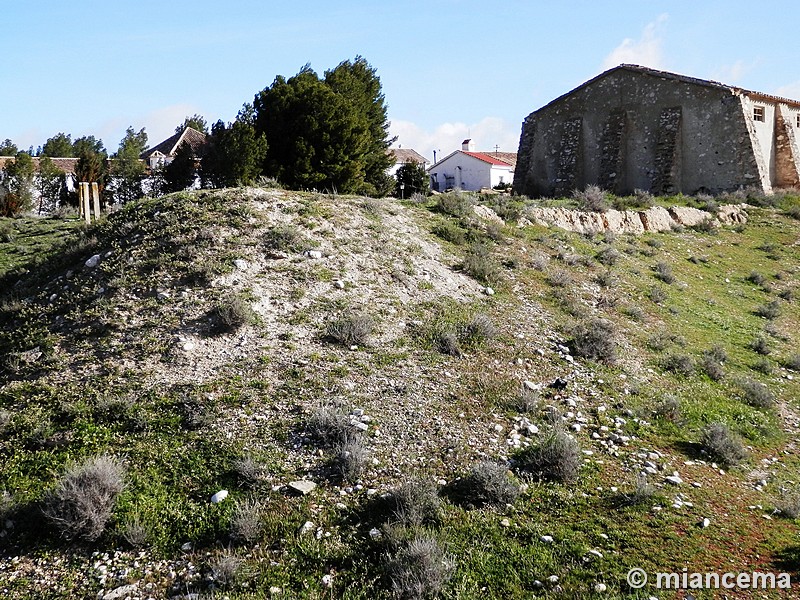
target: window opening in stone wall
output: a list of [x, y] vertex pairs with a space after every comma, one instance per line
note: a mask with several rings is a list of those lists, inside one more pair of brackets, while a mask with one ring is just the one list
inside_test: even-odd
[[796, 116], [796, 124], [799, 129], [800, 127], [800, 114], [799, 112]]
[[754, 121], [758, 121], [763, 122], [765, 121], [764, 112], [764, 107], [762, 106], [755, 106], [754, 108], [753, 117]]

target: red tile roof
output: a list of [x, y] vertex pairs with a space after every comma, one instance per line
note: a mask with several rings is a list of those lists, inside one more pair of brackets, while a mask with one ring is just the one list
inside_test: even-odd
[[[498, 156], [496, 158], [492, 153], [461, 151], [464, 154], [496, 166], [513, 167], [514, 165], [507, 161], [503, 160]], [[505, 154], [514, 154], [512, 153], [502, 153]]]

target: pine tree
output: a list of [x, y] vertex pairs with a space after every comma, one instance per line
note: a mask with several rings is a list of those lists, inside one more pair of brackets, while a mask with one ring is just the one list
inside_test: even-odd
[[204, 186], [217, 187], [227, 187], [252, 184], [261, 173], [263, 162], [267, 152], [267, 143], [264, 135], [256, 133], [254, 125], [255, 115], [252, 105], [246, 104], [239, 113], [236, 120], [227, 126], [220, 120], [212, 126], [211, 133], [207, 140], [208, 144], [202, 160], [202, 177]]
[[197, 159], [191, 146], [187, 143], [183, 143], [178, 148], [172, 161], [163, 168], [164, 184], [167, 192], [173, 192], [185, 190], [194, 184], [197, 174]]
[[120, 203], [124, 203], [141, 198], [144, 194], [142, 185], [146, 175], [146, 166], [138, 157], [147, 149], [147, 134], [143, 128], [138, 133], [130, 126], [120, 143], [119, 149], [113, 158], [111, 173], [114, 188], [113, 193], [115, 200]]
[[52, 212], [56, 209], [62, 194], [62, 186], [66, 186], [66, 181], [64, 173], [59, 169], [55, 165], [49, 156], [42, 156], [39, 161], [39, 168], [36, 177], [37, 186], [40, 200], [38, 212]]
[[396, 181], [395, 196], [399, 198], [409, 199], [412, 194], [416, 193], [427, 194], [429, 187], [429, 177], [424, 165], [411, 161], [405, 163], [398, 168], [395, 177]]
[[354, 61], [343, 61], [336, 68], [325, 72], [325, 81], [336, 93], [345, 97], [350, 109], [359, 112], [365, 118], [369, 128], [369, 141], [365, 158], [365, 185], [362, 191], [370, 195], [384, 196], [391, 192], [395, 183], [387, 172], [393, 161], [387, 150], [396, 138], [389, 138], [389, 128], [388, 111], [380, 80], [375, 70], [362, 56], [356, 56]]
[[393, 188], [393, 181], [384, 174], [391, 162], [386, 151], [389, 145], [386, 109], [380, 83], [374, 71], [363, 58], [357, 57], [354, 63], [347, 61], [327, 73], [324, 81], [307, 65], [296, 75], [286, 80], [281, 76], [256, 96], [254, 103], [256, 132], [265, 135], [268, 145], [267, 155], [264, 164], [264, 172], [290, 188], [321, 189], [346, 193], [367, 193], [383, 196]]
[[31, 156], [26, 152], [17, 152], [14, 161], [8, 161], [4, 167], [0, 179], [0, 216], [16, 217], [33, 207], [35, 168]]
[[60, 132], [46, 141], [40, 152], [40, 156], [44, 156], [56, 158], [61, 157], [63, 158], [76, 156], [74, 147], [71, 139], [71, 135]]

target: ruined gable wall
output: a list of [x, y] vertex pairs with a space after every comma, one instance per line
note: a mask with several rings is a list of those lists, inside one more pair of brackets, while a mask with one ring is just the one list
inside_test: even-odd
[[779, 104], [776, 123], [775, 154], [774, 162], [775, 168], [774, 186], [779, 187], [800, 187], [800, 127], [798, 127], [798, 115], [800, 111], [792, 109], [785, 104]]
[[620, 194], [630, 193], [636, 188], [662, 193], [733, 190], [759, 181], [759, 174], [741, 101], [726, 88], [712, 87], [648, 75], [621, 68], [531, 114], [523, 124], [515, 181], [516, 191], [531, 196], [565, 194], [593, 183]]

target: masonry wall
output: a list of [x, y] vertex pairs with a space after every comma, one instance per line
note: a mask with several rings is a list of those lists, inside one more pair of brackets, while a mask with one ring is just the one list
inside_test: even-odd
[[563, 195], [592, 183], [619, 194], [628, 194], [639, 188], [659, 194], [731, 191], [745, 186], [769, 184], [768, 166], [772, 156], [759, 157], [753, 147], [753, 137], [762, 138], [752, 123], [751, 112], [744, 99], [725, 87], [710, 86], [619, 68], [527, 116], [523, 124], [514, 183], [516, 192], [532, 196]]

